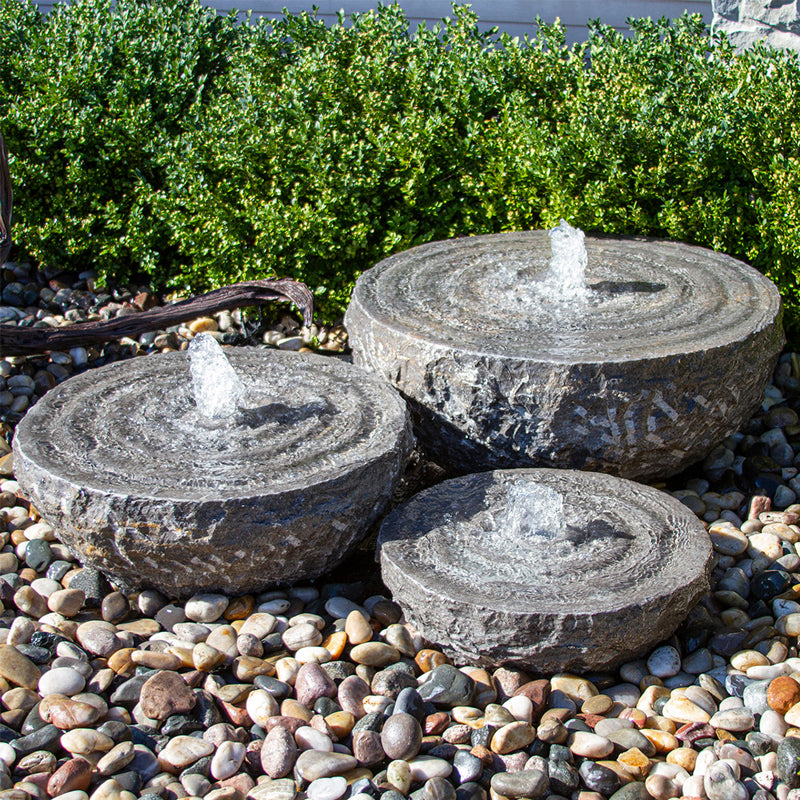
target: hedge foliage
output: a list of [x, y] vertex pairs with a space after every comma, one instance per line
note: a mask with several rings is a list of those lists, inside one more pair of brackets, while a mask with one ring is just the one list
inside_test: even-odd
[[391, 5], [329, 27], [306, 13], [270, 23], [220, 17], [192, 0], [78, 0], [42, 17], [26, 0], [0, 0], [0, 125], [12, 154], [17, 254], [43, 264], [95, 269], [120, 281], [145, 272], [157, 286], [201, 290], [248, 278], [290, 274], [314, 287], [324, 317], [341, 314], [356, 276], [388, 254], [432, 239], [554, 225], [561, 216], [591, 232], [660, 236], [705, 245], [746, 260], [780, 284], [795, 334], [800, 328], [800, 65], [798, 56], [760, 49], [738, 57], [724, 41], [711, 41], [699, 17], [636, 22], [628, 39], [596, 23], [587, 43], [568, 48], [559, 26], [542, 26], [530, 41], [479, 32], [475, 14], [461, 6], [439, 27], [411, 32], [400, 8]]

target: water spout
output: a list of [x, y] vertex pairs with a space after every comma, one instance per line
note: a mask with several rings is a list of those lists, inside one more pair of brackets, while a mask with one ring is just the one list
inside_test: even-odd
[[587, 263], [587, 255], [584, 243], [584, 232], [573, 227], [562, 219], [559, 225], [550, 231], [552, 254], [548, 267], [538, 286], [542, 294], [554, 301], [567, 303], [585, 301], [588, 296], [588, 289], [585, 280], [585, 271]]
[[229, 362], [218, 342], [210, 334], [202, 333], [195, 336], [188, 348], [194, 396], [198, 411], [202, 416], [213, 419], [221, 419], [233, 416], [237, 411], [245, 395], [244, 385]]
[[564, 521], [563, 498], [559, 492], [547, 486], [519, 481], [510, 485], [507, 494], [507, 503], [498, 522], [503, 535], [518, 541], [524, 541], [536, 536], [552, 540], [560, 538], [564, 531]]

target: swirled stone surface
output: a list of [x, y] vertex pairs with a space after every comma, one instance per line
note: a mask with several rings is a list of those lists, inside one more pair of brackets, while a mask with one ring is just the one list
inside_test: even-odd
[[[672, 633], [707, 587], [712, 546], [702, 523], [676, 499], [649, 487], [601, 473], [566, 470], [524, 469], [480, 473], [449, 480], [422, 492], [389, 514], [381, 526], [378, 543], [383, 580], [410, 620], [426, 638], [444, 647], [456, 660], [484, 665], [515, 664], [540, 672], [605, 668], [629, 660]], [[563, 527], [556, 533], [551, 522], [539, 520], [542, 486], [559, 496], [563, 505]], [[533, 496], [531, 519], [508, 513], [528, 491]]]
[[339, 562], [384, 510], [411, 448], [410, 424], [404, 402], [385, 381], [333, 358], [240, 347], [226, 351], [246, 390], [244, 409], [233, 418], [212, 421], [201, 416], [194, 405], [186, 353], [134, 359], [75, 376], [47, 394], [18, 425], [14, 442], [15, 473], [37, 508], [85, 563], [97, 566], [128, 586], [151, 586], [176, 597], [212, 589], [238, 594], [272, 584], [316, 577]]
[[748, 265], [719, 253], [668, 241], [587, 238], [589, 298], [586, 303], [548, 303], [535, 291], [550, 258], [550, 243], [544, 230], [433, 242], [388, 258], [359, 277], [345, 318], [355, 362], [382, 375], [408, 398], [420, 441], [439, 461], [462, 472], [501, 467], [542, 466], [596, 470], [633, 478], [651, 479], [679, 472], [740, 426], [760, 401], [783, 341], [778, 290]]

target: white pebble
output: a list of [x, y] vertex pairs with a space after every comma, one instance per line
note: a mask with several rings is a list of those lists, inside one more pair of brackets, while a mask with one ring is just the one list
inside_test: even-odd
[[314, 750], [324, 752], [333, 752], [333, 742], [327, 735], [309, 726], [301, 726], [295, 733], [295, 740], [298, 746], [302, 750]]
[[57, 667], [46, 672], [39, 678], [38, 687], [39, 694], [43, 697], [54, 694], [62, 694], [68, 696], [74, 695], [82, 691], [85, 685], [85, 680], [81, 674], [76, 670], [70, 667]]
[[320, 778], [315, 780], [310, 783], [306, 790], [306, 795], [309, 800], [338, 800], [344, 795], [347, 790], [347, 782], [345, 778], [341, 776], [334, 776], [336, 777]]

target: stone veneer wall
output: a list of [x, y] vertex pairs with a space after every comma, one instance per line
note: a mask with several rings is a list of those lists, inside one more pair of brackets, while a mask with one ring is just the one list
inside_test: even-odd
[[712, 0], [714, 14], [712, 26], [713, 31], [726, 33], [736, 48], [740, 50], [748, 48], [762, 39], [775, 48], [788, 48], [800, 52], [800, 0]]

